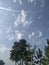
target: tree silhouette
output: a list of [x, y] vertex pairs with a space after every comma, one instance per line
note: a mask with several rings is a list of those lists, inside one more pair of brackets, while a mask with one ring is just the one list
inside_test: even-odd
[[0, 65], [4, 65], [5, 63], [4, 64], [3, 60], [0, 60]]
[[20, 64], [23, 65], [23, 63], [27, 63], [29, 60], [28, 59], [29, 55], [31, 58], [31, 51], [29, 50], [30, 48], [30, 46], [25, 39], [21, 39], [21, 40], [18, 41], [20, 42], [14, 42], [14, 46], [13, 44], [12, 49], [10, 52], [12, 52], [10, 54], [10, 58], [13, 62], [14, 60], [16, 65], [16, 61], [18, 63], [19, 60], [20, 62]]
[[43, 55], [42, 52], [40, 48], [38, 48], [37, 52], [36, 50], [35, 59], [35, 64], [43, 65], [42, 64]]
[[47, 65], [49, 65], [49, 39], [47, 39], [47, 46], [45, 46], [45, 56], [43, 60], [44, 60], [44, 64]]

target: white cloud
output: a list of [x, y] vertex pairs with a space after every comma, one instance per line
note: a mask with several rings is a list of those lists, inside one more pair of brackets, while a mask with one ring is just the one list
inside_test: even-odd
[[[31, 38], [35, 37], [33, 38], [35, 39], [41, 37], [42, 37], [42, 32], [40, 31], [36, 31], [38, 32], [32, 32], [31, 35], [30, 33], [28, 37]], [[36, 37], [35, 35], [36, 33]]]
[[8, 34], [6, 38], [10, 41], [14, 39], [14, 36], [11, 34], [12, 35]]
[[23, 9], [20, 14], [18, 16], [14, 23], [14, 27], [15, 25], [16, 27], [20, 24], [24, 25], [23, 26], [24, 28], [27, 24], [29, 26], [33, 21], [31, 18], [27, 20], [27, 15], [25, 11]]
[[43, 36], [42, 35], [42, 32], [40, 31], [38, 31], [39, 37]]
[[22, 38], [23, 34], [20, 32], [19, 31], [16, 35], [16, 39], [19, 40]]
[[39, 0], [41, 4], [40, 7], [42, 7], [42, 9], [45, 5], [45, 0]]
[[34, 0], [29, 0], [27, 1], [33, 3]]
[[16, 3], [16, 0], [13, 0], [14, 3]]
[[7, 26], [6, 32], [9, 33], [11, 32], [11, 26], [9, 26], [8, 28]]
[[38, 19], [41, 19], [42, 17], [43, 16], [39, 16]]
[[34, 34], [36, 33], [32, 32], [32, 36], [36, 35]]
[[0, 10], [3, 10], [11, 12], [20, 12], [20, 10], [15, 10], [10, 8], [0, 7]]
[[9, 47], [8, 49], [4, 44], [0, 44], [0, 53], [5, 53], [5, 51], [9, 51]]
[[15, 30], [15, 35], [17, 40], [23, 39], [22, 38], [24, 34], [18, 30]]
[[23, 5], [22, 0], [18, 0], [19, 4], [22, 5], [22, 3]]
[[31, 35], [30, 33], [28, 37], [30, 38], [34, 37], [35, 33], [36, 32], [32, 32]]
[[39, 37], [43, 36], [42, 35], [42, 32], [39, 32]]
[[29, 3], [33, 3], [34, 7], [36, 6], [37, 2], [36, 1], [38, 0], [28, 0]]

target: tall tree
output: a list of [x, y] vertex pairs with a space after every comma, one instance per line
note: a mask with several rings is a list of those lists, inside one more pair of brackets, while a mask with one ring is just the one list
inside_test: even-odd
[[39, 47], [35, 54], [35, 64], [42, 65], [42, 62], [43, 56], [42, 52], [40, 48]]
[[25, 64], [25, 62], [27, 58], [26, 58], [30, 52], [29, 53], [29, 48], [30, 46], [25, 39], [21, 39], [23, 40], [19, 40], [19, 42], [14, 42], [14, 46], [13, 44], [12, 49], [10, 52], [12, 52], [10, 54], [10, 58], [13, 62], [14, 60], [16, 65], [16, 62], [20, 61], [21, 62], [22, 61], [21, 65], [22, 64], [23, 65], [24, 62]]
[[0, 65], [4, 65], [5, 64], [3, 60], [0, 60]]
[[44, 59], [45, 65], [49, 65], [49, 39], [47, 39], [47, 46], [45, 46], [45, 58]]
[[16, 65], [16, 61], [17, 63], [19, 59], [18, 53], [19, 55], [19, 50], [18, 52], [19, 46], [19, 42], [14, 42], [14, 45], [12, 46], [12, 50], [10, 50], [10, 59], [13, 61], [15, 61], [15, 65]]

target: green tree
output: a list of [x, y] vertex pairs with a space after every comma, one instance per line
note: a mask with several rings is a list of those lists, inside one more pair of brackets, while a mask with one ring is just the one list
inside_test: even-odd
[[45, 65], [49, 65], [49, 39], [47, 39], [47, 46], [45, 46], [45, 55], [44, 59]]
[[40, 48], [38, 48], [38, 49], [35, 53], [35, 64], [42, 65], [42, 62], [43, 56], [42, 52]]
[[20, 64], [23, 65], [23, 62], [24, 64], [27, 60], [27, 58], [30, 52], [29, 50], [30, 46], [25, 39], [21, 39], [23, 40], [19, 40], [19, 42], [14, 42], [14, 46], [13, 44], [12, 49], [10, 52], [10, 59], [13, 61], [15, 61], [15, 65], [16, 65], [16, 61], [18, 63], [20, 60]]

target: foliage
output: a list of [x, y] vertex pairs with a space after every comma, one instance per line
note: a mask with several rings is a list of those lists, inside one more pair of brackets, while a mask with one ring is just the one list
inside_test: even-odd
[[29, 62], [31, 62], [31, 54], [33, 54], [30, 48], [31, 48], [31, 44], [30, 46], [25, 39], [21, 39], [23, 40], [19, 40], [19, 42], [14, 42], [14, 46], [13, 44], [12, 49], [10, 52], [10, 59], [13, 61], [17, 62], [22, 61], [22, 65], [24, 62], [25, 64]]
[[5, 64], [3, 60], [0, 60], [0, 65], [4, 65]]

